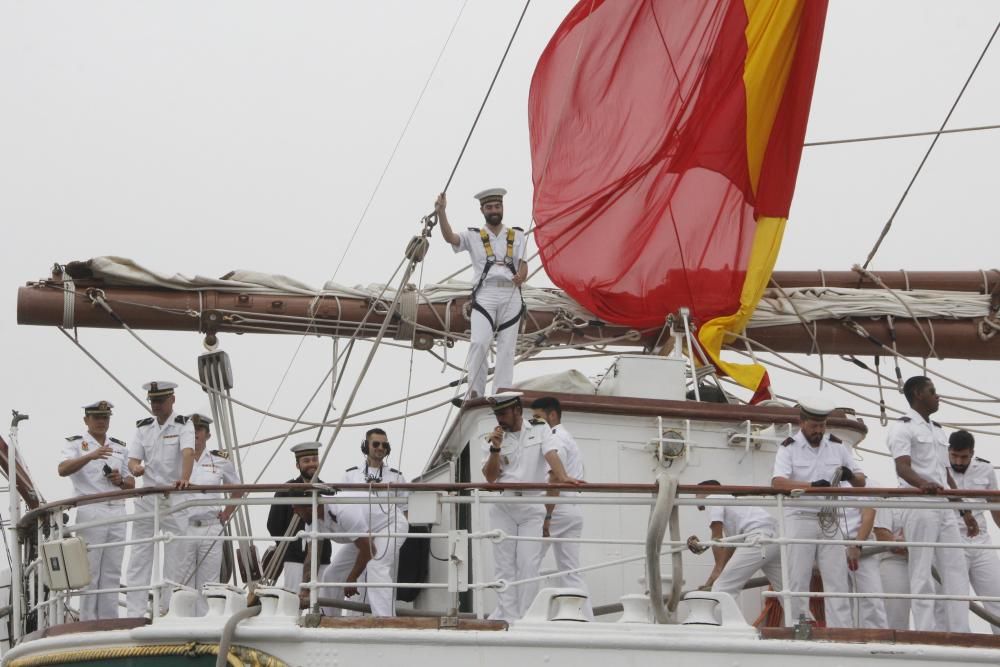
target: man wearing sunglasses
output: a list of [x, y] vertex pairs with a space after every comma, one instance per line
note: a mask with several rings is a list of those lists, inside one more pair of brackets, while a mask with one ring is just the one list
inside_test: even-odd
[[[367, 431], [360, 450], [364, 455], [363, 464], [347, 468], [342, 483], [370, 485], [367, 490], [346, 491], [345, 496], [368, 496], [369, 505], [338, 505], [336, 512], [341, 528], [347, 532], [369, 532], [371, 556], [360, 572], [359, 545], [354, 541], [344, 544], [334, 555], [331, 563], [322, 576], [323, 581], [362, 581], [368, 583], [391, 583], [396, 581], [399, 553], [405, 538], [391, 535], [405, 535], [409, 529], [405, 503], [393, 504], [389, 500], [405, 498], [408, 492], [392, 490], [392, 485], [406, 483], [406, 479], [400, 471], [386, 465], [391, 448], [386, 432], [378, 427]], [[358, 595], [357, 601], [369, 604], [373, 616], [395, 616], [395, 588], [353, 587], [331, 589], [331, 597], [341, 599]]]

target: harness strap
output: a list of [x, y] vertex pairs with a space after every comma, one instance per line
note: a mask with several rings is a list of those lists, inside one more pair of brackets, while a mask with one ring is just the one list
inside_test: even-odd
[[[495, 263], [496, 257], [490, 239], [489, 234], [485, 228], [481, 228], [479, 232], [486, 256], [486, 260], [483, 271], [477, 283], [472, 291], [472, 298], [473, 306], [475, 306], [475, 298], [477, 293], [484, 283], [490, 270]], [[513, 258], [514, 254], [514, 244], [516, 233], [514, 228], [508, 228], [506, 252], [504, 260], [504, 265], [511, 271], [512, 275], [516, 275]], [[483, 311], [484, 316], [490, 317]]]

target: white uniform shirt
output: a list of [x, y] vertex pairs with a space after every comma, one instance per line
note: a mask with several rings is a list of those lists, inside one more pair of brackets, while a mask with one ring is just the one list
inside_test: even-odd
[[[494, 265], [487, 275], [484, 285], [501, 280], [511, 281], [513, 274], [505, 267], [505, 260], [507, 252], [507, 244], [508, 228], [501, 224], [499, 232], [494, 236], [487, 225], [486, 230], [489, 235], [494, 254]], [[458, 233], [460, 239], [459, 244], [452, 246], [454, 253], [465, 251], [469, 252], [476, 282], [483, 272], [487, 260], [487, 256], [479, 230], [467, 229]], [[526, 239], [523, 232], [516, 230], [513, 247], [513, 258], [514, 268], [518, 269], [524, 258], [526, 246]]]
[[[525, 419], [519, 432], [505, 432], [501, 442], [500, 463], [500, 473], [496, 483], [511, 483], [546, 482], [549, 467], [544, 455], [550, 452], [559, 452], [559, 444], [546, 423], [533, 424]], [[488, 459], [491, 442], [487, 439], [483, 444], [483, 461]], [[544, 492], [543, 491], [525, 491], [525, 495], [538, 495]]]
[[[783, 477], [792, 481], [803, 482], [811, 482], [821, 480], [831, 480], [839, 467], [846, 466], [854, 472], [862, 472], [849, 450], [842, 442], [832, 440], [830, 434], [825, 433], [819, 445], [815, 448], [809, 444], [800, 430], [792, 437], [790, 442], [779, 447], [776, 455], [772, 477]], [[797, 514], [819, 514], [820, 507], [803, 507], [801, 508], [789, 508], [788, 513]]]
[[[110, 483], [105, 476], [103, 469], [105, 465], [121, 474], [123, 479], [131, 477], [127, 467], [127, 452], [125, 442], [106, 436], [105, 444], [111, 447], [113, 452], [108, 458], [89, 461], [79, 470], [69, 476], [76, 496], [88, 495], [121, 490], [120, 488]], [[82, 435], [68, 437], [62, 451], [62, 461], [75, 459], [88, 454], [101, 446], [87, 431]]]
[[[863, 509], [859, 508], [845, 507], [842, 515], [847, 539], [855, 539], [861, 526]], [[874, 527], [881, 527], [891, 530], [892, 522], [891, 510], [887, 508], [875, 508], [874, 522], [868, 539], [873, 539]], [[860, 501], [874, 501], [883, 500], [879, 498], [874, 498], [851, 496], [849, 497], [841, 497], [842, 500], [849, 499]], [[875, 488], [882, 487], [879, 483], [870, 478], [866, 478], [866, 486]], [[841, 482], [840, 487], [851, 487], [850, 482]]]
[[[997, 478], [991, 463], [975, 456], [964, 473], [957, 472], [949, 466], [949, 470], [957, 488], [964, 490], [998, 490]], [[981, 500], [971, 501], [966, 498], [964, 508], [972, 510], [979, 527], [979, 534], [973, 538], [968, 538], [966, 525], [963, 521], [959, 521], [959, 527], [963, 538], [973, 542], [989, 542], [988, 527], [986, 516], [986, 510], [977, 510], [971, 509]]]
[[[346, 469], [342, 479], [342, 483], [354, 483], [365, 484], [370, 482], [377, 484], [402, 484], [407, 483], [405, 476], [397, 469], [384, 465], [380, 468], [373, 468], [369, 466], [366, 457], [363, 464]], [[410, 494], [406, 491], [400, 490], [374, 490], [369, 493], [364, 491], [361, 495], [370, 495], [376, 498], [398, 497], [405, 498]], [[373, 509], [382, 513], [386, 514], [393, 505], [386, 503], [381, 504], [373, 504]], [[405, 503], [395, 505], [396, 510], [401, 512], [408, 510]]]
[[[233, 462], [227, 457], [216, 454], [206, 448], [200, 457], [195, 460], [190, 480], [191, 484], [204, 485], [241, 484]], [[190, 509], [190, 516], [194, 518], [209, 516], [214, 517], [223, 510], [225, 506], [199, 506]], [[220, 498], [224, 495], [220, 493], [207, 493], [200, 496], [194, 496], [193, 499], [210, 498]]]
[[[723, 531], [726, 536], [733, 536], [754, 531], [761, 531], [772, 535], [776, 534], [776, 521], [767, 511], [759, 507], [741, 506], [716, 506], [707, 506], [710, 523], [721, 522], [723, 526]], [[731, 500], [732, 496], [720, 494], [714, 494], [707, 497], [711, 499], [724, 499]]]
[[[942, 427], [933, 421], [929, 422], [911, 408], [905, 415], [891, 425], [889, 430], [887, 443], [893, 459], [905, 456], [910, 456], [912, 470], [924, 478], [936, 482], [944, 488], [948, 488], [946, 468], [948, 464], [947, 454], [948, 440]], [[899, 486], [903, 488], [913, 488], [900, 477]]]
[[[552, 428], [552, 432], [558, 445], [558, 453], [567, 474], [571, 477], [577, 479], [585, 479], [585, 470], [582, 455], [575, 440], [564, 425], [560, 424]], [[578, 492], [564, 492], [559, 495], [570, 495]], [[555, 509], [557, 512], [560, 506], [556, 505]]]
[[152, 417], [137, 422], [136, 432], [128, 447], [128, 456], [142, 461], [144, 466], [143, 485], [148, 487], [157, 486], [169, 486], [181, 478], [182, 449], [195, 449], [194, 426], [190, 420], [172, 413], [162, 426]]

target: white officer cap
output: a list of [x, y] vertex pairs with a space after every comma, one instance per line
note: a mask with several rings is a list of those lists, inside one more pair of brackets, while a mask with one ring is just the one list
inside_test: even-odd
[[502, 201], [503, 198], [507, 193], [506, 189], [502, 188], [491, 188], [482, 191], [474, 195], [475, 199], [479, 200], [481, 206], [489, 202], [494, 201]]
[[817, 419], [824, 419], [835, 410], [836, 406], [832, 400], [821, 394], [816, 394], [799, 398], [799, 407], [800, 411], [804, 416]]
[[317, 455], [322, 444], [314, 441], [312, 442], [307, 442], [299, 443], [291, 447], [290, 451], [295, 454], [296, 459], [306, 456]]
[[167, 397], [174, 394], [174, 389], [178, 387], [176, 383], [165, 381], [152, 381], [143, 385], [143, 389], [147, 392], [147, 398], [152, 399], [152, 398]]
[[213, 420], [210, 416], [210, 409], [202, 409], [197, 412], [192, 413], [188, 416], [196, 428], [200, 426], [207, 426], [212, 424]]
[[83, 406], [86, 416], [110, 416], [112, 413], [113, 404], [108, 401], [102, 400]]
[[508, 407], [521, 404], [520, 400], [523, 392], [510, 391], [512, 392], [503, 392], [495, 394], [486, 399], [490, 404], [493, 412], [498, 412]]

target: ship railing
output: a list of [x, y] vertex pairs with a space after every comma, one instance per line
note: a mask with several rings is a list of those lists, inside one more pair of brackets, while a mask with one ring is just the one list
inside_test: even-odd
[[[586, 572], [648, 559], [645, 553], [588, 564], [570, 571], [556, 571], [510, 582], [487, 577], [482, 570], [484, 551], [494, 541], [568, 542], [638, 546], [648, 543], [646, 539], [581, 537], [559, 538], [508, 535], [483, 525], [481, 508], [493, 504], [546, 504], [654, 506], [658, 486], [649, 484], [586, 484], [579, 486], [532, 484], [420, 484], [391, 485], [369, 484], [316, 484], [238, 485], [193, 487], [184, 491], [163, 487], [100, 494], [50, 503], [27, 513], [17, 527], [25, 552], [23, 572], [15, 575], [28, 584], [27, 614], [36, 614], [37, 627], [66, 622], [68, 601], [72, 597], [135, 590], [151, 591], [154, 609], [158, 609], [160, 592], [166, 586], [191, 589], [183, 582], [173, 582], [162, 576], [160, 546], [154, 550], [154, 564], [149, 585], [96, 590], [46, 591], [39, 546], [79, 530], [152, 517], [158, 526], [164, 513], [185, 513], [196, 507], [230, 505], [244, 507], [280, 505], [311, 505], [314, 517], [322, 504], [411, 504], [418, 497], [431, 498], [435, 511], [447, 506], [469, 505], [473, 507], [470, 529], [418, 533], [378, 532], [380, 537], [448, 540], [449, 582], [434, 583], [322, 582], [319, 577], [319, 559], [312, 559], [311, 581], [303, 585], [311, 608], [318, 608], [323, 588], [357, 587], [446, 589], [453, 595], [454, 609], [458, 608], [458, 594], [471, 590], [477, 617], [485, 616], [483, 592], [551, 580], [572, 572]], [[727, 486], [709, 487], [679, 485], [673, 507], [712, 505], [770, 507], [777, 509], [777, 536], [742, 542], [734, 535], [722, 541], [703, 540], [701, 545], [759, 549], [764, 544], [780, 545], [783, 575], [783, 589], [763, 593], [783, 600], [786, 624], [792, 625], [788, 601], [795, 597], [820, 597], [957, 600], [1000, 603], [1000, 598], [969, 595], [923, 595], [894, 593], [794, 591], [788, 588], [788, 546], [794, 544], [834, 544], [872, 546], [871, 541], [786, 538], [784, 509], [833, 507], [838, 508], [956, 509], [985, 510], [1000, 510], [1000, 491], [950, 491], [931, 498], [914, 489], [826, 488], [789, 493], [768, 487]], [[160, 530], [150, 538], [87, 545], [92, 550], [151, 542], [158, 545], [172, 541], [259, 542], [273, 543], [306, 540], [315, 548], [322, 539], [364, 537], [372, 533], [326, 533], [314, 521], [308, 528], [290, 536], [250, 535], [189, 536]], [[171, 495], [186, 498], [164, 507], [154, 502], [152, 512], [134, 513], [66, 526], [62, 517], [68, 508], [149, 495]], [[889, 543], [894, 547], [932, 547], [954, 549], [1000, 549], [997, 544], [966, 542], [944, 544], [900, 541]], [[687, 550], [686, 539], [661, 539], [659, 546], [661, 559]], [[537, 492], [546, 490], [575, 491], [572, 495], [508, 495], [512, 492]], [[293, 491], [306, 496], [259, 496], [228, 497], [232, 493], [256, 494]], [[370, 495], [332, 495], [340, 491], [367, 491]], [[473, 549], [471, 580], [467, 580], [469, 549]], [[225, 497], [196, 497], [205, 493], [223, 493]], [[707, 493], [733, 497], [695, 497]], [[393, 494], [411, 493], [409, 498]]]

